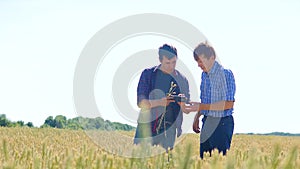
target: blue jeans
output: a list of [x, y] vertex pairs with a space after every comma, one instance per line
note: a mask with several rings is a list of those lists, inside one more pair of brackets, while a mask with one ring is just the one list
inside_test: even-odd
[[231, 142], [234, 128], [234, 120], [232, 116], [233, 115], [229, 116], [228, 116], [220, 118], [214, 117], [206, 116], [202, 119], [203, 125], [202, 123], [202, 128], [200, 136], [200, 158], [203, 158], [204, 152], [209, 152], [211, 156], [211, 151], [216, 148], [219, 152], [224, 154], [222, 155], [226, 155], [226, 151], [230, 149]]
[[137, 127], [134, 139], [134, 144], [138, 144], [144, 141], [145, 142], [151, 143], [153, 145], [161, 145], [164, 149], [168, 150], [169, 149], [173, 149], [176, 137], [176, 125], [174, 124], [168, 123], [167, 126], [166, 133], [164, 128], [161, 128], [161, 129], [157, 135], [156, 131], [152, 132], [151, 129], [151, 124], [149, 123], [139, 123]]
[[167, 151], [169, 149], [173, 149], [176, 137], [176, 128], [174, 124], [172, 125], [168, 125], [166, 131], [162, 128], [158, 134], [153, 135], [152, 145], [161, 145]]

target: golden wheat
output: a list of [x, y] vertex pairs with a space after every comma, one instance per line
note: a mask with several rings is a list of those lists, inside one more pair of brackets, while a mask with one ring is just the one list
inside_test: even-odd
[[[287, 169], [294, 168], [300, 168], [300, 137], [261, 136], [253, 135], [234, 135], [232, 142], [232, 147], [226, 156], [219, 155], [215, 150], [210, 158], [207, 153], [202, 161], [199, 157], [199, 135], [193, 134], [188, 134], [180, 138], [175, 147], [170, 154], [160, 153], [161, 147], [152, 147], [148, 149], [144, 147], [132, 145], [132, 139], [134, 132], [124, 132], [88, 131], [90, 132], [71, 130], [27, 128], [0, 128], [1, 141], [0, 152], [0, 167], [3, 168], [90, 168], [104, 168], [118, 169], [127, 168], [187, 168], [220, 169], [225, 168], [230, 169], [235, 168], [239, 169], [252, 168], [268, 168], [272, 169], [277, 168]], [[137, 157], [142, 155], [150, 157], [140, 158], [129, 158], [132, 157]]]

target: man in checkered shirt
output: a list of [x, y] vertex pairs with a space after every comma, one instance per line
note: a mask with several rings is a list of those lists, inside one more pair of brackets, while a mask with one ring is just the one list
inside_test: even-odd
[[191, 102], [191, 106], [184, 107], [185, 111], [196, 111], [198, 112], [195, 116], [193, 124], [193, 128], [194, 132], [198, 133], [200, 132], [199, 123], [199, 119], [201, 115], [203, 115], [202, 122], [202, 127], [200, 137], [200, 157], [203, 158], [205, 152], [211, 153], [213, 149], [218, 149], [218, 151], [224, 155], [226, 154], [226, 151], [230, 149], [231, 142], [234, 128], [233, 109], [233, 105], [235, 100], [234, 96], [236, 91], [235, 80], [232, 71], [228, 69], [224, 69], [216, 60], [216, 55], [214, 50], [211, 46], [206, 43], [201, 43], [193, 50], [194, 58], [198, 65], [203, 71], [201, 77], [200, 94], [200, 98], [201, 102]]

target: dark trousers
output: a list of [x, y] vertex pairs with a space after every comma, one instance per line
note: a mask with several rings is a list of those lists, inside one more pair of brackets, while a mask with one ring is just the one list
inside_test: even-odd
[[232, 116], [228, 116], [220, 118], [207, 116], [204, 116], [203, 120], [202, 118], [203, 125], [202, 123], [202, 128], [200, 136], [200, 158], [203, 158], [204, 152], [209, 152], [211, 156], [211, 154], [212, 150], [216, 149], [221, 153], [222, 151], [223, 155], [226, 155], [226, 151], [230, 149], [231, 142], [234, 128], [234, 120]]
[[138, 143], [145, 142], [150, 143], [153, 145], [160, 145], [167, 150], [169, 149], [173, 149], [176, 137], [176, 128], [175, 124], [170, 123], [166, 122], [169, 124], [166, 124], [166, 129], [162, 128], [159, 131], [159, 133], [156, 133], [156, 130], [152, 131], [151, 128], [151, 123], [139, 123], [137, 127], [134, 139], [134, 144], [140, 144]]
[[152, 143], [152, 138], [151, 123], [138, 123], [136, 130], [135, 136], [134, 139], [134, 144], [138, 144], [142, 142], [145, 142]]
[[175, 125], [171, 125], [173, 126], [167, 126], [167, 128], [165, 131], [164, 128], [161, 129], [158, 134], [153, 135], [152, 145], [161, 145], [167, 152], [169, 148], [170, 149], [173, 149], [175, 141], [176, 135], [176, 129]]

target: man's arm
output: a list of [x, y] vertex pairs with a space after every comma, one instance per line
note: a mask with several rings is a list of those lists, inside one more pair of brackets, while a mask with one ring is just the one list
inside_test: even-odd
[[220, 101], [215, 103], [209, 104], [198, 103], [198, 110], [197, 110], [198, 112], [202, 110], [225, 110], [233, 108], [234, 104], [234, 101]]
[[139, 102], [138, 106], [140, 107], [138, 108], [145, 109], [149, 109], [160, 106], [165, 106], [169, 105], [170, 102], [176, 102], [173, 100], [167, 99], [167, 97], [166, 97], [159, 99], [155, 100], [151, 100], [143, 99]]
[[193, 125], [193, 131], [196, 133], [200, 133], [199, 123], [199, 119], [202, 114], [201, 115], [201, 110], [225, 110], [233, 108], [234, 102], [235, 101], [221, 101], [211, 104], [205, 104], [196, 102], [192, 102], [191, 108], [187, 108], [191, 111], [197, 111], [197, 113], [195, 115]]
[[181, 106], [183, 110], [185, 113], [194, 112], [200, 112], [202, 110], [225, 110], [233, 108], [234, 104], [234, 101], [220, 101], [215, 103], [209, 104], [205, 104], [197, 102], [190, 102], [190, 105], [181, 104]]

